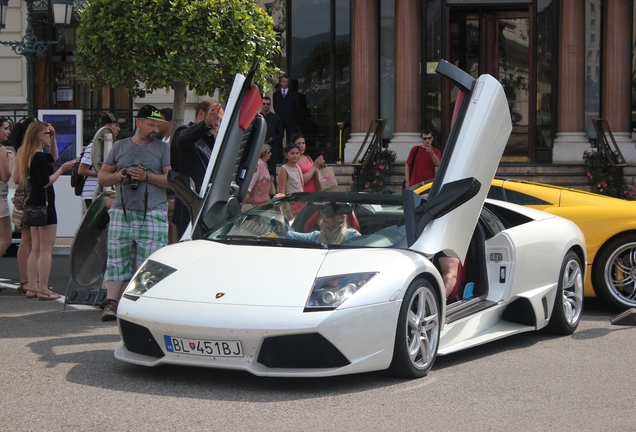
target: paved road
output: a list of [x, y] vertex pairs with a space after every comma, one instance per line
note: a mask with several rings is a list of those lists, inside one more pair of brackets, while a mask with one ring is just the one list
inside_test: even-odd
[[[240, 372], [180, 367], [144, 368], [115, 361], [112, 352], [119, 339], [116, 324], [99, 322], [99, 310], [62, 310], [61, 303], [29, 301], [12, 290], [0, 292], [0, 378], [2, 430], [43, 430], [154, 431], [158, 430], [291, 431], [424, 431], [618, 431], [636, 430], [635, 389], [636, 327], [611, 326], [609, 320], [615, 313], [589, 298], [580, 328], [572, 337], [557, 338], [540, 334], [524, 334], [438, 359], [429, 376], [418, 380], [399, 380], [375, 373], [325, 379], [283, 379], [261, 378]], [[53, 285], [59, 293], [65, 290], [68, 258], [55, 256]], [[0, 277], [10, 276], [15, 269], [14, 257], [0, 259]]]

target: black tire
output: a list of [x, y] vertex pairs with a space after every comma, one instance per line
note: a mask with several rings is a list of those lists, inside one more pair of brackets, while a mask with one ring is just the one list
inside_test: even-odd
[[558, 286], [553, 309], [548, 326], [546, 326], [545, 331], [552, 334], [565, 335], [571, 335], [576, 329], [580, 321], [583, 305], [583, 298], [584, 281], [583, 270], [579, 256], [574, 251], [569, 251], [564, 258], [559, 275]]
[[592, 269], [592, 282], [595, 293], [614, 309], [622, 311], [636, 306], [636, 233], [630, 233], [621, 235], [608, 242], [599, 252], [595, 258]]
[[425, 376], [432, 367], [436, 357], [439, 344], [440, 328], [440, 310], [438, 296], [432, 286], [427, 280], [419, 278], [413, 281], [407, 290], [403, 299], [399, 314], [392, 361], [388, 371], [391, 375], [409, 378], [417, 378]]

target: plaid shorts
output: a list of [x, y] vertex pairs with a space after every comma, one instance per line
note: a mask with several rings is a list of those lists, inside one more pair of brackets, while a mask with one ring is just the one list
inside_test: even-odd
[[127, 210], [125, 220], [123, 210], [118, 208], [110, 208], [109, 213], [110, 220], [108, 230], [107, 251], [108, 255], [107, 264], [106, 281], [123, 281], [132, 279], [132, 267], [134, 256], [133, 244], [137, 244], [136, 253], [137, 257], [136, 268], [140, 267], [147, 257], [168, 243], [168, 227], [167, 212], [163, 210], [156, 210], [148, 211], [144, 222], [144, 212]]

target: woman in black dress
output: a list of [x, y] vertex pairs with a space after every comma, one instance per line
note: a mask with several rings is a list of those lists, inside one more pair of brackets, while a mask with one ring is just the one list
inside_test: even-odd
[[[56, 171], [54, 164], [58, 157], [58, 152], [54, 128], [47, 123], [33, 122], [28, 127], [19, 156], [18, 161], [20, 168], [20, 181], [30, 191], [25, 204], [39, 206], [47, 206], [47, 225], [30, 227], [32, 245], [27, 266], [28, 281], [26, 297], [42, 300], [56, 300], [61, 296], [51, 291], [48, 286], [57, 227], [57, 216], [55, 206], [55, 196], [53, 184], [62, 173], [70, 170], [74, 162], [73, 160], [64, 163]], [[43, 152], [46, 147], [50, 147], [50, 152]]]

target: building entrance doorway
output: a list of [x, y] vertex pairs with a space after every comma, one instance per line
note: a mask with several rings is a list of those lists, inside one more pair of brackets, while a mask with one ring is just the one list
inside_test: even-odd
[[[502, 159], [503, 162], [527, 162], [531, 160], [531, 155], [533, 139], [535, 110], [533, 110], [535, 95], [531, 56], [533, 39], [532, 33], [531, 12], [528, 8], [516, 10], [505, 10], [486, 8], [473, 9], [451, 8], [450, 12], [448, 53], [447, 57], [450, 61], [476, 78], [482, 74], [490, 74], [499, 80], [504, 88], [509, 106], [513, 129]], [[453, 113], [456, 91], [449, 94], [449, 113]]]

